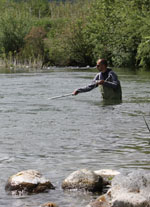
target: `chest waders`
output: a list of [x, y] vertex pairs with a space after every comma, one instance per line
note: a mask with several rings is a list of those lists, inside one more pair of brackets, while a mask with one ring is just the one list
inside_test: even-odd
[[100, 89], [102, 96], [104, 100], [122, 100], [122, 93], [120, 85], [117, 85], [119, 86], [115, 89], [110, 87], [105, 87], [107, 86], [100, 85]]

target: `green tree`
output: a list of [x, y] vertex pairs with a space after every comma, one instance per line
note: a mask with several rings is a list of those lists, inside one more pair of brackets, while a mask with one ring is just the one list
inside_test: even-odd
[[30, 27], [29, 22], [28, 24], [29, 20], [27, 19], [25, 19], [21, 17], [16, 17], [18, 16], [14, 15], [11, 13], [12, 14], [2, 17], [0, 17], [0, 21], [1, 35], [0, 37], [1, 47], [5, 49], [6, 54], [8, 54], [11, 50], [12, 54], [14, 54], [20, 51], [20, 50], [24, 45], [24, 38], [26, 34], [27, 34]]
[[143, 41], [139, 44], [137, 53], [137, 57], [136, 58], [138, 62], [139, 66], [146, 70], [150, 70], [150, 36], [148, 37], [143, 39]]
[[92, 46], [88, 40], [88, 37], [85, 28], [86, 26], [83, 20], [79, 20], [76, 22], [72, 22], [71, 27], [70, 34], [67, 39], [67, 49], [69, 53], [70, 59], [70, 64], [81, 66], [92, 65], [93, 56], [92, 55]]
[[112, 50], [111, 52], [113, 42], [113, 38], [115, 30], [115, 28], [118, 23], [118, 19], [115, 13], [114, 14], [114, 9], [115, 3], [114, 5], [114, 0], [94, 0], [92, 6], [89, 11], [88, 22], [87, 27], [87, 31], [89, 38], [88, 42], [89, 41], [92, 46], [93, 44], [93, 54], [95, 61], [100, 57], [107, 58], [111, 64], [111, 56]]
[[27, 4], [28, 4], [29, 10], [31, 14], [32, 15], [39, 18], [44, 18], [42, 17], [50, 16], [51, 14], [49, 1], [47, 0], [35, 0], [37, 1], [33, 0], [26, 0]]

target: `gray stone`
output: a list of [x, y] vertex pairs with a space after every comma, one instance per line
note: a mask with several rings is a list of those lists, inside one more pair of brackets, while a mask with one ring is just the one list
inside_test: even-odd
[[137, 171], [138, 172], [133, 172], [127, 175], [120, 175], [114, 178], [112, 182], [111, 197], [112, 195], [112, 207], [150, 207], [150, 173]]
[[103, 180], [101, 176], [97, 175], [92, 171], [86, 169], [82, 169], [77, 171], [76, 171], [71, 174], [63, 181], [62, 186], [63, 189], [74, 189], [92, 191], [90, 192], [100, 191], [101, 193], [103, 186]]
[[137, 172], [133, 172], [129, 174], [123, 175], [121, 174], [117, 176], [112, 180], [112, 186], [110, 190], [105, 194], [99, 197], [94, 201], [90, 203], [87, 207], [150, 207], [150, 173], [146, 172], [138, 171]]

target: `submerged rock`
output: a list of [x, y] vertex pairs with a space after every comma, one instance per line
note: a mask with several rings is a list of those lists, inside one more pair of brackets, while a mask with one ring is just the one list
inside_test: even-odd
[[110, 201], [111, 197], [110, 193], [106, 193], [108, 194], [105, 194], [99, 197], [94, 201], [87, 205], [86, 207], [111, 207]]
[[48, 189], [54, 189], [54, 187], [49, 180], [48, 180], [41, 175], [38, 171], [34, 170], [25, 170], [27, 171], [22, 171], [10, 177], [7, 182], [5, 188], [6, 191], [11, 191], [16, 193], [14, 194], [19, 194], [20, 192], [33, 193], [38, 193], [46, 191]]
[[90, 203], [87, 207], [150, 207], [150, 173], [145, 172], [133, 172], [127, 175], [123, 175], [121, 174], [115, 177], [112, 182], [112, 188], [105, 194], [99, 197], [94, 201]]
[[58, 205], [56, 205], [56, 204], [51, 202], [47, 202], [47, 203], [41, 205], [40, 207], [58, 207]]
[[63, 181], [62, 186], [63, 189], [70, 189], [85, 190], [93, 192], [100, 191], [101, 193], [103, 186], [103, 181], [102, 177], [96, 174], [92, 171], [86, 169], [82, 169], [77, 171], [76, 171], [71, 174]]

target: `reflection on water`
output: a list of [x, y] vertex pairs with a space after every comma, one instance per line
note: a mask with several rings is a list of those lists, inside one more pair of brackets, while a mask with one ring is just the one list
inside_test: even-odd
[[[74, 207], [76, 206], [85, 207], [88, 203], [95, 195], [76, 192], [63, 192], [61, 188], [61, 183], [65, 177], [77, 169], [86, 168], [94, 170], [105, 168], [115, 169], [121, 171], [129, 171], [137, 169], [150, 169], [150, 163], [149, 159], [150, 149], [150, 134], [143, 118], [143, 114], [147, 123], [150, 127], [150, 113], [149, 109], [150, 95], [150, 88], [148, 75], [129, 74], [124, 71], [117, 72], [121, 81], [123, 94], [123, 99], [122, 103], [107, 103], [102, 100], [99, 90], [96, 89], [88, 93], [79, 94], [78, 96], [66, 97], [54, 100], [49, 100], [48, 98], [63, 94], [71, 93], [76, 88], [84, 86], [92, 80], [96, 72], [91, 70], [87, 71], [56, 69], [50, 72], [40, 73], [6, 74], [0, 74], [0, 114], [1, 112], [0, 121], [1, 130], [0, 143], [0, 188], [1, 192], [0, 201], [0, 206], [13, 206], [11, 207], [29, 206], [36, 207], [45, 202], [50, 201], [57, 203], [62, 207]], [[4, 189], [5, 184], [9, 176], [13, 174], [25, 169], [35, 169], [40, 171], [46, 177], [56, 186], [56, 190], [48, 193], [18, 198], [7, 195]]]

